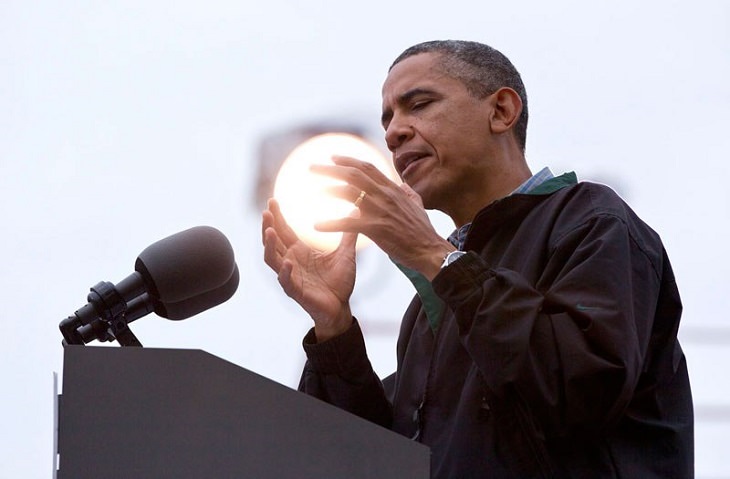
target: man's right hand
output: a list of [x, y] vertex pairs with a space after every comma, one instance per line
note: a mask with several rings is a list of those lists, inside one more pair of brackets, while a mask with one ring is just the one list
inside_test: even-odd
[[356, 233], [344, 233], [341, 242], [335, 251], [329, 252], [321, 252], [310, 247], [301, 240], [286, 222], [275, 199], [270, 199], [262, 217], [262, 233], [264, 248], [264, 261], [277, 273], [279, 282], [286, 294], [297, 302], [314, 320], [316, 338], [321, 342], [344, 332], [352, 325], [352, 316], [349, 305], [349, 300], [354, 288], [356, 267], [355, 254]]

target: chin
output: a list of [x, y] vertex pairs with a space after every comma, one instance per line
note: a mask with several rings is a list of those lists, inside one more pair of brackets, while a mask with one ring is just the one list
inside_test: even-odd
[[428, 193], [428, 191], [424, 191], [413, 188], [420, 197], [425, 209], [431, 210], [433, 209], [437, 209], [437, 206], [434, 201], [433, 196]]

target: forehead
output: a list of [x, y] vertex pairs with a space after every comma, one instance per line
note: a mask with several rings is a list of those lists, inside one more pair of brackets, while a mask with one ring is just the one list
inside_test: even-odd
[[430, 52], [426, 53], [420, 53], [405, 59], [395, 65], [388, 74], [382, 88], [383, 104], [396, 102], [399, 97], [405, 93], [416, 88], [432, 90], [438, 90], [446, 88], [464, 87], [461, 81], [450, 75], [446, 72], [440, 60], [441, 54]]

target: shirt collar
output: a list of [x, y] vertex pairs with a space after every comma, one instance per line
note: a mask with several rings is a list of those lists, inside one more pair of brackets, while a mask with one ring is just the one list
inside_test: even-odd
[[549, 167], [545, 167], [537, 173], [532, 176], [515, 189], [511, 194], [527, 194], [532, 190], [539, 186], [546, 181], [553, 178], [554, 176]]

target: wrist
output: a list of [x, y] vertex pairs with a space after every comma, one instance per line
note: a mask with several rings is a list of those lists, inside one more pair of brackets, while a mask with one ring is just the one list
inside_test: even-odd
[[451, 250], [437, 258], [438, 265], [437, 269], [432, 269], [429, 276], [427, 277], [431, 282], [439, 272], [451, 264], [458, 259], [466, 254], [466, 252], [458, 250]]
[[420, 271], [430, 282], [438, 274], [445, 265], [447, 258], [458, 252], [449, 242], [438, 249], [437, 252], [433, 252], [428, 255], [427, 266]]
[[348, 330], [353, 324], [353, 318], [349, 306], [345, 306], [334, 319], [328, 321], [320, 320], [315, 322], [314, 331], [318, 343], [323, 342], [334, 337], [342, 334]]

